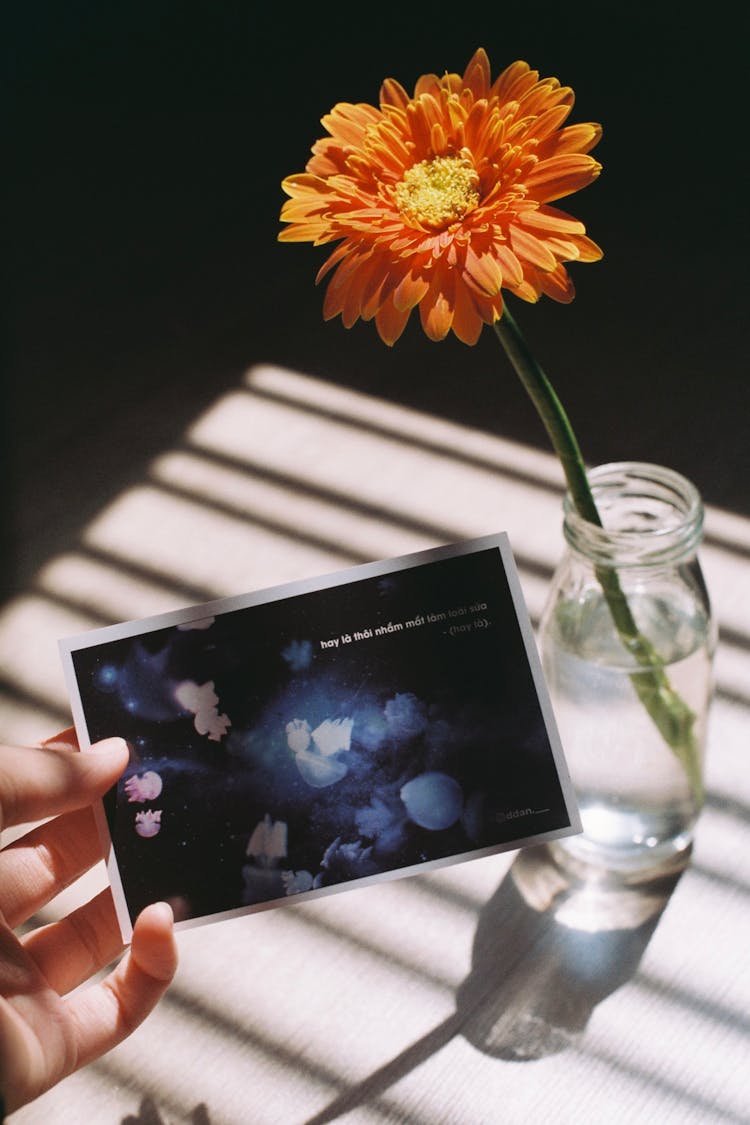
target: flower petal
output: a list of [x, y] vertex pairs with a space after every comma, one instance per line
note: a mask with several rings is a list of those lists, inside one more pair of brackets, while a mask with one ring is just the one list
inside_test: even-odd
[[489, 252], [478, 253], [470, 246], [466, 249], [465, 262], [465, 271], [482, 292], [488, 296], [493, 296], [500, 292], [503, 282], [503, 273], [496, 256]]
[[583, 235], [577, 235], [570, 240], [575, 243], [578, 251], [577, 260], [584, 262], [594, 262], [602, 259], [604, 252], [594, 241]]
[[453, 323], [455, 302], [454, 290], [455, 274], [449, 270], [436, 269], [432, 277], [429, 290], [419, 305], [421, 321], [424, 330], [430, 339], [437, 342], [445, 338]]
[[[559, 130], [561, 125], [568, 117], [572, 108], [572, 99], [561, 104], [553, 105], [540, 114], [534, 123], [533, 132], [538, 141], [543, 141], [550, 135]], [[523, 100], [521, 106], [522, 112], [528, 112]]]
[[374, 107], [364, 104], [340, 103], [333, 108], [331, 112], [322, 118], [321, 123], [334, 138], [347, 144], [356, 147], [360, 145], [369, 126], [378, 122], [381, 118], [380, 112]]
[[283, 180], [281, 186], [283, 191], [292, 198], [307, 197], [311, 195], [328, 196], [332, 190], [329, 183], [321, 177], [306, 172], [290, 176]]
[[[524, 117], [533, 115], [539, 120], [549, 108], [563, 104], [571, 109], [574, 98], [573, 91], [568, 87], [561, 86], [557, 79], [550, 78], [540, 82], [519, 99], [520, 113]], [[536, 121], [534, 127], [536, 133]]]
[[404, 88], [395, 80], [391, 78], [386, 78], [381, 87], [379, 99], [382, 107], [388, 106], [401, 109], [405, 109], [410, 99], [408, 94]]
[[526, 185], [531, 196], [541, 202], [551, 201], [565, 196], [586, 186], [598, 177], [602, 166], [590, 156], [578, 154], [563, 154], [554, 156], [540, 162], [526, 177]]
[[486, 52], [483, 48], [479, 48], [468, 64], [464, 73], [464, 84], [471, 92], [475, 99], [487, 98], [490, 90], [491, 78], [490, 63]]
[[542, 270], [554, 270], [558, 261], [546, 246], [544, 242], [519, 226], [512, 225], [509, 230], [511, 246], [515, 254], [521, 259]]
[[561, 263], [555, 270], [539, 274], [538, 280], [542, 291], [548, 296], [560, 303], [568, 303], [572, 301], [575, 295], [574, 283]]
[[349, 254], [350, 250], [349, 244], [345, 242], [338, 245], [329, 256], [319, 270], [315, 280], [316, 285], [320, 283], [329, 272], [345, 257]]
[[417, 274], [410, 271], [402, 277], [393, 294], [393, 303], [398, 310], [411, 310], [419, 303], [428, 291], [429, 283], [421, 273]]
[[465, 285], [458, 281], [455, 288], [455, 306], [452, 326], [455, 335], [464, 343], [472, 347], [479, 338], [484, 323], [470, 292]]
[[518, 214], [517, 221], [523, 226], [543, 233], [566, 234], [583, 234], [585, 230], [584, 224], [574, 219], [562, 212], [550, 207], [542, 206], [532, 210], [523, 211]]
[[376, 325], [381, 338], [387, 345], [392, 346], [402, 334], [410, 315], [410, 310], [397, 310], [392, 300], [388, 300], [378, 311], [375, 318]]
[[518, 60], [506, 68], [496, 80], [491, 89], [491, 95], [497, 98], [501, 105], [517, 100], [532, 87], [538, 79], [538, 72], [531, 70], [526, 61]]
[[504, 283], [511, 287], [515, 286], [521, 283], [523, 279], [523, 268], [521, 263], [518, 258], [507, 243], [503, 242], [496, 242], [493, 247], [493, 251], [497, 259], [504, 276]]
[[596, 123], [584, 123], [569, 126], [547, 137], [540, 146], [537, 152], [540, 159], [546, 159], [551, 156], [572, 153], [586, 154], [598, 143], [602, 135], [602, 126]]

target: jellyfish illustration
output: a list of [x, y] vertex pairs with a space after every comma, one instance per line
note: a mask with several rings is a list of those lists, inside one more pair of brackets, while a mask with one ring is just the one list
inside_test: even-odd
[[315, 752], [307, 751], [298, 751], [295, 756], [295, 763], [300, 774], [306, 783], [314, 788], [325, 788], [341, 780], [348, 773], [348, 768], [345, 763], [337, 759], [325, 757]]
[[135, 817], [135, 830], [138, 835], [144, 838], [148, 838], [156, 836], [159, 832], [161, 828], [161, 820], [162, 810], [149, 810], [138, 812]]
[[366, 846], [360, 841], [343, 842], [339, 835], [327, 848], [321, 861], [321, 871], [316, 877], [313, 884], [315, 888], [370, 875], [378, 872], [378, 864], [373, 860], [373, 846]]
[[463, 795], [461, 787], [455, 779], [441, 772], [427, 772], [412, 779], [401, 788], [400, 795], [410, 819], [419, 826], [432, 830], [440, 830], [449, 828], [460, 818], [463, 807]]
[[376, 840], [379, 853], [386, 853], [396, 850], [403, 839], [404, 829], [408, 818], [403, 802], [396, 797], [384, 791], [383, 797], [373, 794], [369, 805], [355, 812], [355, 825], [362, 836]]
[[311, 734], [312, 739], [320, 753], [328, 758], [340, 751], [346, 751], [350, 749], [353, 720], [349, 718], [339, 718], [332, 720], [328, 719], [321, 723]]
[[389, 736], [389, 729], [387, 720], [384, 713], [384, 709], [372, 702], [366, 702], [357, 709], [357, 739], [359, 747], [369, 752], [374, 752], [380, 749]]
[[215, 617], [212, 616], [203, 618], [191, 620], [177, 625], [178, 631], [186, 631], [197, 630], [201, 631], [209, 628], [215, 623]]
[[399, 740], [405, 740], [416, 736], [424, 732], [428, 725], [427, 707], [424, 702], [411, 692], [397, 694], [385, 704], [384, 712], [390, 732]]
[[246, 905], [282, 897], [286, 892], [285, 887], [284, 874], [279, 868], [280, 860], [287, 855], [287, 824], [282, 821], [273, 821], [268, 813], [263, 820], [256, 825], [250, 837], [246, 851], [250, 861], [242, 867], [243, 887], [242, 900]]
[[313, 875], [308, 871], [302, 870], [297, 872], [289, 871], [282, 871], [281, 875], [286, 895], [289, 896], [311, 890], [313, 887]]
[[129, 803], [135, 802], [140, 803], [156, 799], [162, 791], [163, 785], [160, 775], [154, 771], [148, 771], [141, 775], [135, 775], [128, 778], [124, 784], [124, 789], [127, 795]]
[[214, 681], [209, 681], [201, 685], [191, 681], [184, 681], [175, 688], [175, 697], [182, 707], [194, 714], [194, 726], [199, 734], [206, 735], [213, 741], [220, 741], [231, 725], [231, 721], [226, 714], [219, 714], [217, 708], [219, 701], [214, 689]]
[[286, 724], [286, 730], [288, 746], [295, 754], [302, 752], [308, 749], [311, 739], [311, 729], [308, 722], [304, 720], [295, 719]]
[[287, 824], [282, 821], [273, 821], [267, 812], [263, 820], [257, 824], [252, 833], [246, 849], [246, 855], [251, 857], [263, 866], [269, 866], [278, 859], [287, 855]]
[[291, 671], [296, 673], [304, 671], [311, 666], [313, 658], [313, 646], [310, 640], [292, 640], [282, 651], [281, 655], [289, 667]]
[[295, 719], [286, 725], [287, 743], [294, 754], [299, 773], [308, 784], [315, 788], [325, 788], [342, 779], [348, 772], [348, 766], [334, 755], [350, 750], [353, 720], [349, 718], [325, 719], [315, 730], [311, 730], [306, 720]]
[[339, 835], [327, 848], [321, 861], [321, 867], [330, 868], [337, 859], [354, 864], [369, 860], [372, 853], [372, 847], [363, 845], [360, 841], [344, 843]]

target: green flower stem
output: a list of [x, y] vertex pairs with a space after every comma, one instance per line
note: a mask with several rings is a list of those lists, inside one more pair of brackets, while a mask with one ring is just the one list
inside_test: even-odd
[[[695, 715], [671, 685], [663, 663], [653, 645], [639, 630], [615, 569], [599, 565], [594, 568], [619, 636], [624, 646], [643, 669], [630, 674], [635, 691], [666, 742], [682, 763], [698, 802], [703, 799], [703, 785], [699, 751], [694, 732]], [[563, 469], [568, 489], [577, 511], [583, 519], [601, 528], [602, 522], [589, 483], [579, 444], [566, 413], [552, 385], [532, 354], [506, 304], [501, 320], [494, 325], [497, 336], [544, 424]]]

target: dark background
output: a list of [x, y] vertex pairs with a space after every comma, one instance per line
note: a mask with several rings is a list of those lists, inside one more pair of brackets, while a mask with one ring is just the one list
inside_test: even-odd
[[4, 355], [5, 536], [8, 588], [23, 586], [47, 555], [66, 546], [103, 502], [141, 474], [149, 458], [176, 439], [189, 421], [255, 362], [272, 361], [547, 448], [545, 435], [489, 331], [472, 350], [454, 340], [431, 344], [414, 321], [393, 350], [380, 343], [373, 325], [323, 324], [321, 292], [312, 283], [325, 251], [276, 243], [283, 176], [303, 169], [325, 113], [338, 100], [375, 102], [382, 78], [396, 76], [409, 90], [423, 71], [462, 71], [477, 45], [487, 48], [495, 74], [517, 57], [573, 86], [578, 98], [572, 121], [603, 121], [606, 135], [595, 151], [605, 168], [599, 181], [560, 204], [581, 219], [606, 252], [603, 263], [572, 267], [579, 294], [572, 306], [514, 304], [518, 320], [569, 409], [588, 462], [639, 458], [667, 463], [692, 477], [710, 503], [748, 513], [748, 395], [745, 354], [747, 233], [745, 220], [747, 17], [732, 5], [600, 5], [383, 6], [75, 3], [16, 5], [3, 30], [6, 119]]

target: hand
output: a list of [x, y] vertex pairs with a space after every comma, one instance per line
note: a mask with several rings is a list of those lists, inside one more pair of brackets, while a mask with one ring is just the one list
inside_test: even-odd
[[81, 753], [70, 731], [36, 750], [0, 746], [0, 829], [54, 817], [0, 851], [0, 1092], [9, 1113], [118, 1044], [142, 1022], [163, 995], [176, 970], [177, 958], [170, 907], [165, 902], [146, 907], [136, 921], [130, 950], [104, 980], [65, 998], [67, 994], [113, 961], [124, 949], [109, 888], [68, 916], [19, 938], [12, 931], [103, 857], [91, 804], [116, 782], [128, 762], [128, 748], [122, 739], [108, 739]]

